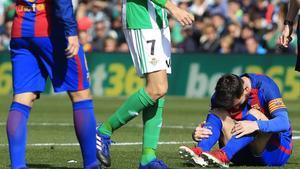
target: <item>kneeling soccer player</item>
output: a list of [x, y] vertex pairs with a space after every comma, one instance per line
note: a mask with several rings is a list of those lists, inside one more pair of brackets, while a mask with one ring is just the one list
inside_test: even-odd
[[[191, 149], [185, 146], [179, 148], [179, 155], [188, 162], [198, 166], [208, 166], [229, 167], [230, 161], [235, 165], [239, 165], [282, 166], [286, 164], [292, 152], [292, 134], [290, 122], [289, 122], [287, 109], [281, 97], [280, 91], [274, 81], [265, 75], [245, 74], [239, 77], [238, 75], [228, 74], [223, 76], [219, 79], [215, 88], [215, 92], [211, 100], [211, 110], [207, 117], [206, 122], [198, 126], [193, 133], [193, 139], [198, 142], [197, 146]], [[218, 140], [220, 149], [211, 150]]]

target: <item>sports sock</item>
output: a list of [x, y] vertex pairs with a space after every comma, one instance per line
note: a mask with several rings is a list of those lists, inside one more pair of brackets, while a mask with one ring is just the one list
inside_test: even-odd
[[11, 105], [6, 127], [8, 140], [9, 144], [9, 148], [11, 164], [11, 168], [14, 169], [22, 168], [26, 168], [26, 155], [25, 150], [26, 150], [27, 128], [27, 123], [31, 108], [31, 107], [28, 106], [17, 102], [13, 102]]
[[148, 164], [150, 162], [156, 158], [155, 151], [154, 149], [150, 148], [143, 148], [141, 159], [141, 164], [144, 165]]
[[[228, 159], [231, 160], [235, 154], [247, 145], [253, 141], [254, 141], [255, 137], [256, 134], [254, 132], [253, 134], [249, 134], [239, 138], [236, 138], [236, 137], [234, 134], [227, 143], [222, 149], [226, 154]], [[255, 121], [257, 120], [253, 115], [249, 114], [242, 120], [246, 120]]]
[[203, 127], [211, 130], [212, 134], [208, 138], [202, 139], [200, 142], [199, 141], [197, 146], [201, 148], [204, 151], [210, 151], [210, 150], [216, 143], [219, 139], [222, 128], [222, 123], [219, 117], [214, 114], [210, 113], [207, 117], [206, 122]]
[[162, 115], [164, 107], [164, 102], [166, 101], [162, 98], [159, 98], [155, 105], [146, 108], [143, 112], [144, 133], [143, 136], [143, 149], [142, 153], [141, 164], [144, 165], [150, 162], [156, 158], [155, 153], [159, 139], [162, 123]]
[[147, 107], [154, 105], [155, 103], [145, 90], [144, 88], [143, 88], [138, 91], [130, 96], [113, 115], [109, 117], [109, 119], [105, 122], [103, 124], [100, 128], [99, 130], [101, 134], [105, 134], [106, 135], [111, 136], [112, 132], [117, 129], [119, 128], [138, 115], [140, 111]]
[[95, 127], [96, 129], [96, 124], [94, 115], [93, 104], [92, 100], [83, 100], [85, 101], [74, 102], [73, 105], [73, 117], [76, 134], [78, 141], [79, 141], [83, 159], [84, 167], [84, 168], [88, 168], [97, 161], [96, 156], [96, 137], [95, 139], [96, 132]]

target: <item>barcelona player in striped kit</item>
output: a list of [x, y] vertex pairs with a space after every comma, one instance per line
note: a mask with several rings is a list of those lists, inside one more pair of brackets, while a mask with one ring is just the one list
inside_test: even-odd
[[[292, 152], [292, 134], [291, 125], [289, 121], [287, 109], [284, 103], [277, 85], [272, 79], [265, 75], [249, 74], [245, 74], [240, 77], [232, 74], [228, 74], [223, 76], [218, 80], [211, 103], [211, 110], [204, 124], [197, 127], [193, 135], [194, 140], [198, 142], [197, 146], [191, 149], [185, 146], [180, 146], [179, 151], [181, 157], [195, 165], [202, 166], [211, 165], [221, 167], [228, 167], [230, 162], [237, 165], [242, 165], [281, 166], [286, 164]], [[220, 148], [211, 152], [211, 148], [215, 145], [218, 140]]]
[[12, 37], [10, 44], [13, 80], [13, 89], [14, 95], [7, 121], [7, 136], [8, 136], [11, 165], [13, 169], [27, 168], [25, 154], [27, 134], [27, 123], [31, 108], [35, 100], [39, 98], [39, 94], [44, 91], [46, 83], [46, 79], [50, 77], [55, 92], [60, 92], [67, 91], [73, 106], [74, 125], [77, 138], [80, 144], [83, 160], [83, 165], [85, 169], [99, 168], [96, 156], [95, 130], [96, 126], [95, 122], [93, 104], [89, 89], [88, 71], [82, 47], [78, 44], [77, 29], [77, 23], [74, 16], [72, 2], [71, 0], [17, 0], [16, 5], [16, 14], [13, 22]]

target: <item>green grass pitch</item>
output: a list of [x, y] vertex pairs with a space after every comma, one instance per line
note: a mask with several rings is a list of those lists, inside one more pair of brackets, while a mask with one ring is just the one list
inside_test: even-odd
[[[72, 124], [73, 120], [72, 117], [71, 104], [67, 97], [63, 96], [45, 96], [43, 95], [40, 100], [36, 101], [30, 117], [28, 131], [27, 161], [29, 168], [49, 168], [56, 169], [71, 168], [75, 169], [82, 168], [82, 161], [80, 151], [76, 139], [74, 130]], [[173, 169], [193, 169], [185, 164], [184, 164], [177, 153], [178, 147], [183, 144], [192, 146], [191, 138], [192, 128], [196, 126], [199, 122], [203, 121], [207, 113], [209, 103], [209, 99], [186, 99], [182, 97], [168, 97], [164, 116], [164, 123], [160, 140], [163, 143], [159, 145], [157, 156], [162, 159]], [[141, 116], [139, 116], [124, 127], [115, 132], [112, 138], [117, 144], [112, 146], [111, 150], [112, 156], [112, 164], [111, 169], [138, 169], [139, 158], [141, 151], [142, 123]], [[7, 139], [5, 129], [5, 123], [7, 116], [7, 111], [10, 105], [11, 97], [5, 96], [0, 96], [0, 169], [10, 168], [9, 161]], [[124, 100], [124, 98], [95, 98], [95, 113], [98, 121], [106, 119]], [[293, 129], [295, 130], [294, 136], [300, 137], [300, 118], [299, 111], [300, 105], [299, 101], [286, 101], [289, 111], [290, 118], [292, 122]], [[288, 163], [284, 168], [299, 168], [300, 162], [300, 140], [294, 140], [294, 145], [293, 154]], [[239, 168], [254, 168], [252, 167], [236, 167]]]

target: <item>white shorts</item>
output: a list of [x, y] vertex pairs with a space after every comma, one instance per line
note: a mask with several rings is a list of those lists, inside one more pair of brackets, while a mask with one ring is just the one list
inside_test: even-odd
[[162, 29], [127, 29], [123, 30], [125, 35], [126, 40], [128, 44], [132, 59], [138, 75], [141, 77], [143, 77], [145, 73], [156, 72], [154, 71], [165, 70], [169, 75], [171, 72], [171, 59], [170, 61], [171, 51], [170, 32], [169, 27]]

